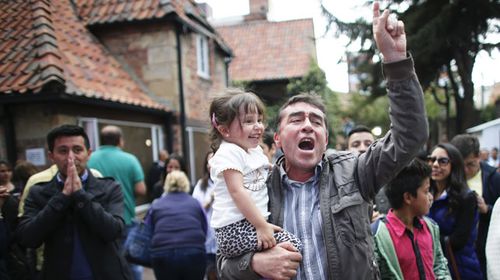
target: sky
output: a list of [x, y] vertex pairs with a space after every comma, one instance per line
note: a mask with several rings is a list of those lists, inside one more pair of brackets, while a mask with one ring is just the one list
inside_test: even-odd
[[[336, 38], [330, 33], [323, 37], [326, 25], [326, 20], [321, 14], [319, 0], [270, 0], [269, 8], [268, 19], [272, 21], [279, 21], [303, 18], [313, 18], [315, 33], [317, 39], [316, 44], [318, 63], [321, 69], [325, 72], [329, 87], [333, 90], [339, 92], [348, 92], [348, 85], [347, 64], [344, 62], [345, 58], [346, 46], [348, 39], [344, 36]], [[488, 56], [485, 52], [478, 55], [473, 73], [473, 79], [476, 87], [483, 85], [488, 86], [500, 81], [500, 73], [497, 69], [500, 62], [500, 53], [497, 51], [493, 53], [493, 59]], [[372, 15], [371, 7], [362, 5], [367, 1], [355, 0], [337, 0], [335, 1], [325, 1], [325, 3], [331, 3], [327, 7], [330, 11], [334, 11], [334, 15], [342, 20], [347, 21], [362, 17], [370, 19]], [[198, 2], [207, 2], [212, 8], [213, 18], [218, 20], [232, 17], [241, 16], [249, 13], [248, 0], [195, 0]], [[352, 46], [350, 50], [355, 50], [356, 46]]]

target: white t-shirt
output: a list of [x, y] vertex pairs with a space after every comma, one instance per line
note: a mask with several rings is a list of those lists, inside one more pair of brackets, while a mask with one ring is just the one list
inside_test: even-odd
[[487, 275], [488, 279], [500, 279], [500, 268], [499, 264], [500, 256], [500, 238], [497, 237], [500, 235], [500, 199], [497, 199], [493, 207], [491, 217], [485, 249], [486, 258], [487, 262]]
[[270, 213], [267, 208], [268, 204], [268, 199], [266, 183], [270, 166], [268, 159], [264, 154], [260, 145], [253, 149], [249, 149], [247, 152], [237, 145], [223, 141], [214, 156], [210, 159], [209, 163], [211, 167], [210, 174], [215, 186], [215, 197], [211, 222], [211, 226], [215, 228], [220, 228], [241, 220], [245, 218], [233, 201], [228, 191], [223, 175], [223, 171], [230, 169], [240, 171], [243, 175], [243, 185], [246, 190], [263, 216], [266, 220]]
[[[200, 204], [205, 211], [206, 215], [208, 221], [210, 221], [212, 215], [213, 209], [213, 203], [207, 210], [203, 206], [211, 201], [212, 194], [214, 191], [214, 185], [212, 180], [208, 180], [208, 184], [205, 192], [202, 191], [201, 186], [201, 180], [199, 180], [196, 185], [192, 194], [193, 198], [194, 198], [200, 202]], [[206, 253], [216, 254], [217, 249], [214, 230], [210, 225], [207, 230], [205, 245]]]

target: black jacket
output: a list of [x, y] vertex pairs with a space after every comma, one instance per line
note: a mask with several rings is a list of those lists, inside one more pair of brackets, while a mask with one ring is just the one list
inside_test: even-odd
[[89, 172], [88, 178], [84, 185], [84, 189], [67, 196], [62, 194], [62, 184], [58, 183], [55, 176], [50, 182], [35, 185], [30, 191], [25, 201], [24, 214], [21, 218], [18, 228], [20, 243], [27, 247], [35, 248], [45, 243], [44, 256], [44, 263], [42, 271], [42, 279], [56, 280], [69, 278], [72, 258], [74, 238], [74, 230], [77, 229], [84, 252], [87, 258], [95, 280], [122, 279], [132, 279], [126, 261], [120, 253], [120, 238], [124, 229], [123, 212], [124, 214], [123, 195], [119, 184], [110, 178], [96, 178]]

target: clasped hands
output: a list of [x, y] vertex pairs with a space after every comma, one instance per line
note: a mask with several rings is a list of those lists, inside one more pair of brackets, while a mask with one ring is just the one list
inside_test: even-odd
[[77, 191], [78, 191], [82, 189], [82, 183], [80, 177], [79, 177], [77, 169], [73, 159], [70, 156], [67, 161], [66, 180], [65, 178], [64, 186], [62, 192], [64, 195], [68, 196]]

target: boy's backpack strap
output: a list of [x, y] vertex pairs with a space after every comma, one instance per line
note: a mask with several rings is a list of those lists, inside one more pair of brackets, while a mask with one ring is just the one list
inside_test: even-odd
[[372, 236], [376, 236], [375, 235], [379, 227], [380, 222], [382, 221], [384, 223], [386, 222], [386, 218], [385, 215], [379, 218], [375, 221], [372, 223], [371, 224], [371, 230]]

